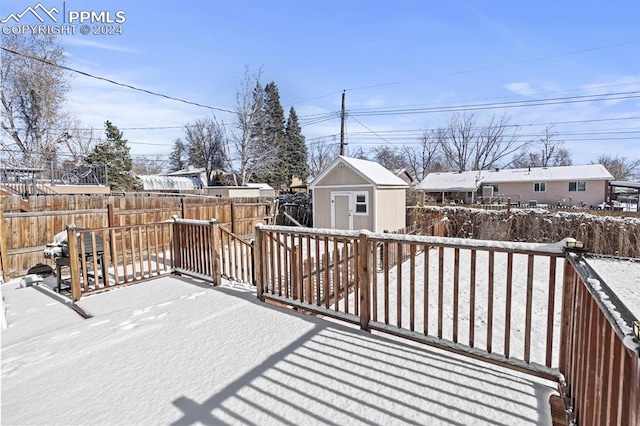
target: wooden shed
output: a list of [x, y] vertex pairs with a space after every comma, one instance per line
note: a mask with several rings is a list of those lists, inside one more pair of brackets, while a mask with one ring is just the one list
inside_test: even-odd
[[389, 170], [375, 162], [343, 156], [339, 156], [309, 184], [313, 199], [313, 222], [315, 228], [346, 229], [344, 230], [365, 229], [375, 232], [394, 231], [406, 227], [406, 189], [410, 186]]

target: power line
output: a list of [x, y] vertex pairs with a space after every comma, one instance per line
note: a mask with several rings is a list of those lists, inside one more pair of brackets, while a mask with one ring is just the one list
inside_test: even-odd
[[[589, 48], [558, 54], [526, 59], [517, 61], [494, 65], [478, 67], [471, 69], [427, 76], [420, 78], [401, 81], [386, 82], [382, 83], [363, 86], [359, 86], [346, 89], [344, 90], [348, 91], [364, 90], [373, 88], [390, 86], [407, 83], [415, 81], [422, 81], [430, 79], [446, 77], [501, 68], [513, 65], [518, 65], [575, 55], [607, 49], [631, 45], [640, 43], [640, 40], [632, 40], [626, 42]], [[316, 96], [292, 103], [294, 105], [314, 100], [336, 95], [342, 93], [342, 90], [322, 95]]]
[[365, 116], [373, 116], [396, 115], [453, 112], [496, 109], [501, 108], [505, 109], [518, 107], [541, 106], [589, 102], [594, 102], [616, 100], [623, 100], [640, 98], [640, 91], [631, 91], [627, 92], [618, 92], [606, 94], [586, 95], [539, 99], [519, 101], [492, 103], [466, 104], [438, 107], [433, 107], [406, 109], [391, 109], [391, 108], [372, 110], [350, 110], [350, 115]]
[[141, 88], [136, 87], [125, 83], [121, 83], [104, 77], [98, 76], [82, 71], [48, 61], [47, 60], [23, 53], [12, 50], [4, 47], [0, 47], [3, 51], [41, 62], [45, 64], [59, 68], [82, 75], [88, 77], [106, 82], [133, 90], [175, 101], [181, 102], [187, 104], [212, 110], [231, 113], [234, 113], [234, 111], [222, 108], [215, 107], [167, 95]]

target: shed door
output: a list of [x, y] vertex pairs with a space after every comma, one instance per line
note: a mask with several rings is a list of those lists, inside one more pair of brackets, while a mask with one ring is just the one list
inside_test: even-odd
[[353, 229], [352, 194], [350, 193], [331, 193], [331, 225], [332, 229], [351, 230]]

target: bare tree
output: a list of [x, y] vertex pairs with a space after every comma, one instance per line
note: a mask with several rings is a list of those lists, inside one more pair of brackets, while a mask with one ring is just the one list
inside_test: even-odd
[[263, 118], [264, 92], [260, 81], [262, 74], [262, 68], [253, 73], [246, 67], [239, 89], [236, 92], [235, 125], [236, 130], [232, 136], [233, 154], [230, 160], [231, 169], [238, 169], [234, 177], [236, 185], [245, 185], [254, 174], [261, 174], [269, 164], [267, 158], [271, 156], [272, 152], [260, 149], [262, 139], [264, 131], [261, 127], [265, 124]]
[[597, 159], [597, 164], [601, 164], [614, 176], [614, 180], [625, 181], [635, 178], [640, 171], [640, 160], [634, 160], [618, 156], [614, 157], [606, 155], [602, 155]]
[[405, 145], [402, 149], [408, 171], [414, 177], [421, 182], [427, 174], [431, 172], [443, 170], [442, 157], [439, 148], [440, 144], [439, 140], [443, 137], [443, 130], [432, 130], [430, 131], [424, 131], [421, 137], [418, 145]]
[[366, 160], [370, 160], [370, 157], [369, 152], [365, 151], [361, 146], [357, 146], [357, 148], [348, 148], [346, 155], [353, 158], [361, 159]]
[[446, 138], [440, 140], [440, 149], [449, 168], [454, 171], [464, 171], [468, 170], [474, 157], [474, 152], [477, 142], [476, 120], [474, 114], [461, 113], [454, 114], [451, 118], [446, 129]]
[[389, 170], [393, 171], [407, 168], [407, 162], [405, 158], [402, 154], [402, 150], [395, 149], [389, 145], [382, 145], [375, 147], [372, 151], [372, 160], [377, 162]]
[[308, 144], [309, 151], [308, 152], [308, 163], [310, 176], [315, 177], [329, 165], [334, 160], [335, 160], [339, 153], [339, 145], [335, 136], [321, 139]]
[[223, 171], [229, 163], [226, 147], [226, 137], [223, 125], [219, 123], [213, 118], [206, 118], [204, 119], [199, 119], [192, 123], [185, 125], [184, 129], [185, 133], [185, 143], [188, 147], [190, 160], [191, 164], [197, 167], [203, 167], [206, 171], [208, 180], [207, 185], [214, 185], [214, 173], [218, 171]]
[[484, 126], [478, 126], [474, 115], [464, 112], [453, 115], [446, 129], [446, 137], [439, 138], [439, 145], [446, 165], [453, 171], [484, 170], [496, 167], [505, 167], [512, 163], [514, 154], [526, 145], [520, 142], [517, 133], [517, 127], [510, 131], [509, 118], [505, 115], [498, 117], [492, 116]]
[[513, 167], [521, 168], [530, 167], [544, 167], [567, 166], [572, 164], [571, 155], [569, 151], [563, 147], [564, 142], [557, 139], [557, 133], [553, 131], [553, 127], [549, 126], [545, 128], [543, 136], [538, 140], [530, 143], [522, 148], [515, 156], [512, 163]]
[[167, 162], [163, 155], [156, 154], [156, 155], [141, 157], [133, 158], [132, 164], [132, 168], [133, 172], [137, 175], [155, 175], [163, 173], [167, 167]]
[[68, 78], [63, 69], [51, 64], [62, 65], [66, 62], [64, 52], [53, 35], [41, 35], [30, 37], [3, 34], [0, 71], [0, 93], [1, 115], [0, 124], [4, 132], [0, 144], [6, 151], [15, 153], [12, 159], [20, 164], [30, 166], [41, 166], [46, 162], [54, 159], [60, 143], [66, 142], [69, 133], [62, 126], [65, 120], [63, 107], [69, 87]]
[[492, 116], [489, 120], [480, 130], [477, 136], [474, 152], [474, 162], [471, 170], [485, 170], [497, 167], [509, 167], [512, 161], [511, 159], [514, 153], [526, 146], [526, 143], [521, 143], [517, 135], [517, 128], [512, 128], [509, 124], [509, 119], [504, 113], [501, 117]]
[[67, 130], [65, 135], [61, 139], [62, 145], [63, 143], [66, 158], [76, 164], [84, 162], [88, 154], [93, 151], [96, 145], [99, 141], [99, 137], [95, 135], [94, 129], [84, 127], [80, 121], [76, 119], [77, 120], [70, 120], [66, 126]]

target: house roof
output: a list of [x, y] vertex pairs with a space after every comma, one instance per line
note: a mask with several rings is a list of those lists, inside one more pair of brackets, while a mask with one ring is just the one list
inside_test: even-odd
[[571, 181], [580, 180], [590, 181], [599, 180], [612, 180], [613, 177], [602, 164], [591, 164], [587, 165], [550, 167], [538, 167], [515, 169], [503, 169], [459, 172], [450, 172], [430, 173], [417, 185], [417, 189], [433, 192], [448, 191], [474, 191], [484, 184], [527, 182]]
[[187, 176], [194, 175], [207, 172], [205, 168], [191, 168], [189, 169], [184, 169], [172, 172], [164, 173], [165, 176]]
[[377, 186], [408, 187], [407, 183], [395, 174], [376, 162], [343, 156], [339, 156], [312, 181], [309, 187], [312, 188], [319, 182], [336, 166], [341, 163], [346, 165], [356, 173], [366, 180]]
[[246, 183], [247, 188], [248, 187], [257, 188], [264, 190], [273, 190], [274, 188], [269, 185], [270, 184], [264, 183]]

